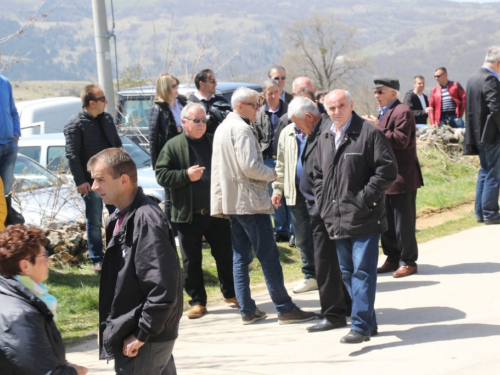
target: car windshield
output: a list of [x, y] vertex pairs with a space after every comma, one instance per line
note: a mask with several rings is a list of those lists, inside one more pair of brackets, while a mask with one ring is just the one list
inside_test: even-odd
[[128, 127], [133, 127], [148, 128], [148, 120], [150, 107], [152, 103], [148, 97], [142, 97], [138, 98], [128, 98], [121, 103], [120, 114], [120, 125]]
[[149, 153], [142, 147], [133, 142], [128, 138], [124, 136], [121, 137], [123, 147], [125, 151], [127, 151], [130, 155], [134, 161], [138, 168], [151, 166], [151, 159]]
[[18, 154], [14, 169], [15, 181], [13, 189], [18, 192], [32, 191], [37, 189], [50, 187], [61, 184], [60, 180], [50, 172], [24, 155]]

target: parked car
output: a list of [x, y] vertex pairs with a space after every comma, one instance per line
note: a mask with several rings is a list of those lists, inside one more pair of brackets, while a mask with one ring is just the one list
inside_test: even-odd
[[[65, 176], [66, 180], [73, 181], [69, 168], [68, 161], [65, 155], [65, 138], [63, 133], [53, 133], [27, 137], [21, 137], [19, 140], [19, 147], [18, 152], [31, 158], [54, 173], [59, 176]], [[151, 166], [151, 162], [149, 154], [145, 149], [133, 142], [125, 136], [121, 136], [123, 147], [131, 156], [137, 166], [138, 174], [138, 183], [143, 189], [145, 194], [154, 199], [157, 203], [164, 201], [165, 197], [164, 188], [157, 184], [155, 173]]]
[[68, 185], [54, 174], [25, 155], [18, 154], [14, 170], [15, 180], [12, 190], [12, 205], [26, 219], [26, 224], [43, 225], [53, 220], [71, 223], [84, 216], [84, 203], [74, 187]]
[[[138, 87], [125, 89], [118, 92], [117, 110], [115, 118], [115, 123], [120, 133], [124, 134], [136, 143], [144, 147], [149, 144], [148, 135], [148, 124], [149, 110], [154, 100], [155, 92], [155, 86], [142, 86]], [[258, 85], [249, 83], [233, 82], [218, 82], [216, 88], [216, 93], [223, 96], [230, 104], [233, 92], [239, 87], [248, 87], [260, 93], [263, 89]], [[187, 97], [197, 91], [194, 83], [179, 85], [178, 93]]]

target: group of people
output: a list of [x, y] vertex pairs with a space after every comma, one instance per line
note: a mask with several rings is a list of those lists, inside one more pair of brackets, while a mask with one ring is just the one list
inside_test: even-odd
[[[285, 288], [276, 240], [293, 239], [301, 255], [304, 278], [293, 290], [297, 293], [318, 289], [322, 320], [306, 329], [312, 333], [345, 327], [350, 317], [350, 330], [340, 341], [345, 344], [363, 343], [379, 333], [374, 306], [378, 273], [391, 272], [396, 279], [417, 273], [418, 248], [415, 235], [417, 189], [424, 185], [416, 150], [416, 124], [426, 122], [429, 115], [431, 126], [464, 126], [462, 116], [465, 105], [467, 115], [464, 151], [479, 155], [481, 165], [476, 192], [476, 217], [486, 224], [500, 224], [498, 201], [500, 178], [500, 47], [489, 48], [483, 66], [467, 81], [467, 96], [459, 84], [447, 80], [446, 68], [435, 70], [439, 86], [432, 90], [430, 101], [423, 95], [424, 79], [416, 75], [413, 90], [406, 95], [404, 104], [398, 100], [400, 85], [396, 78], [388, 77], [374, 79], [374, 95], [379, 107], [379, 116], [358, 116], [350, 92], [339, 88], [325, 94], [323, 104], [315, 101], [315, 88], [308, 76], [294, 79], [291, 94], [284, 92], [285, 69], [279, 65], [271, 68], [261, 94], [246, 87], [236, 89], [229, 104], [215, 93], [217, 82], [212, 70], [202, 70], [195, 78], [197, 92], [187, 99], [177, 94], [178, 78], [164, 73], [157, 79], [155, 100], [150, 113], [150, 150], [158, 182], [166, 191], [165, 215], [138, 187], [136, 165], [122, 147], [110, 115], [105, 113], [106, 97], [97, 85], [86, 86], [82, 93], [82, 111], [69, 120], [65, 128], [66, 154], [78, 189], [86, 204], [89, 255], [100, 278], [99, 315], [99, 350], [101, 359], [115, 359], [115, 371], [121, 374], [134, 373], [134, 367], [151, 374], [176, 374], [172, 354], [182, 313], [182, 285], [191, 299], [188, 319], [200, 318], [208, 312], [202, 265], [202, 243], [205, 238], [215, 259], [223, 300], [240, 308], [242, 324], [252, 324], [267, 317], [251, 297], [249, 267], [255, 255], [261, 264], [267, 287], [281, 325], [315, 320], [317, 314], [299, 309]], [[48, 255], [44, 248], [46, 239], [39, 229], [14, 224], [0, 233], [0, 305], [5, 306], [0, 313], [0, 367], [9, 373], [59, 372], [65, 374], [86, 374], [88, 369], [66, 361], [59, 333], [54, 324], [57, 302], [42, 283], [48, 278]], [[103, 252], [100, 228], [103, 203], [111, 213], [105, 225], [106, 252]], [[184, 269], [183, 283], [174, 238], [174, 229], [178, 235]], [[380, 239], [387, 260], [377, 269]], [[275, 231], [278, 225], [288, 229], [288, 235]]]

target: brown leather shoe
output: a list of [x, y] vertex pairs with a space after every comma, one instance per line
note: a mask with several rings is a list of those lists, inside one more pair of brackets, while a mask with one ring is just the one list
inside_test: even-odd
[[187, 317], [190, 319], [196, 319], [201, 317], [208, 312], [205, 306], [199, 305], [193, 305], [189, 311], [188, 310]]
[[227, 304], [232, 304], [239, 308], [240, 306], [238, 302], [236, 297], [231, 297], [233, 298], [224, 298], [224, 302], [229, 303]]
[[382, 266], [377, 268], [377, 274], [384, 273], [392, 272], [397, 270], [399, 266], [399, 264], [397, 263], [393, 263], [385, 261], [383, 265]]
[[413, 274], [417, 273], [417, 266], [414, 266], [404, 265], [400, 267], [393, 273], [393, 277], [396, 278], [404, 277], [409, 276]]

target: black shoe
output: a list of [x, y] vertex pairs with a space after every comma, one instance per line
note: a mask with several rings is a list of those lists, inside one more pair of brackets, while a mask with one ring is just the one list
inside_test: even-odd
[[295, 237], [293, 234], [290, 238], [289, 242], [289, 246], [291, 247], [295, 247], [296, 246]]
[[378, 335], [378, 331], [379, 330], [375, 329], [371, 331], [371, 337], [376, 336]]
[[500, 224], [500, 218], [496, 219], [490, 219], [492, 220], [485, 219], [484, 221], [485, 225], [491, 225]]
[[345, 320], [343, 321], [339, 321], [335, 323], [330, 322], [328, 319], [324, 318], [323, 320], [315, 325], [308, 327], [307, 326], [307, 331], [310, 332], [318, 332], [332, 330], [338, 328], [345, 327], [347, 324]]
[[275, 241], [278, 242], [287, 242], [289, 241], [289, 237], [288, 236], [284, 236], [280, 234], [275, 234]]
[[308, 312], [304, 311], [297, 307], [295, 307], [291, 312], [283, 314], [278, 316], [278, 323], [281, 324], [286, 324], [299, 323], [311, 320], [316, 318], [316, 316], [314, 312]]
[[352, 330], [347, 334], [347, 335], [341, 338], [340, 343], [344, 343], [351, 344], [361, 343], [366, 341], [370, 341], [370, 337], [365, 335], [360, 332]]

